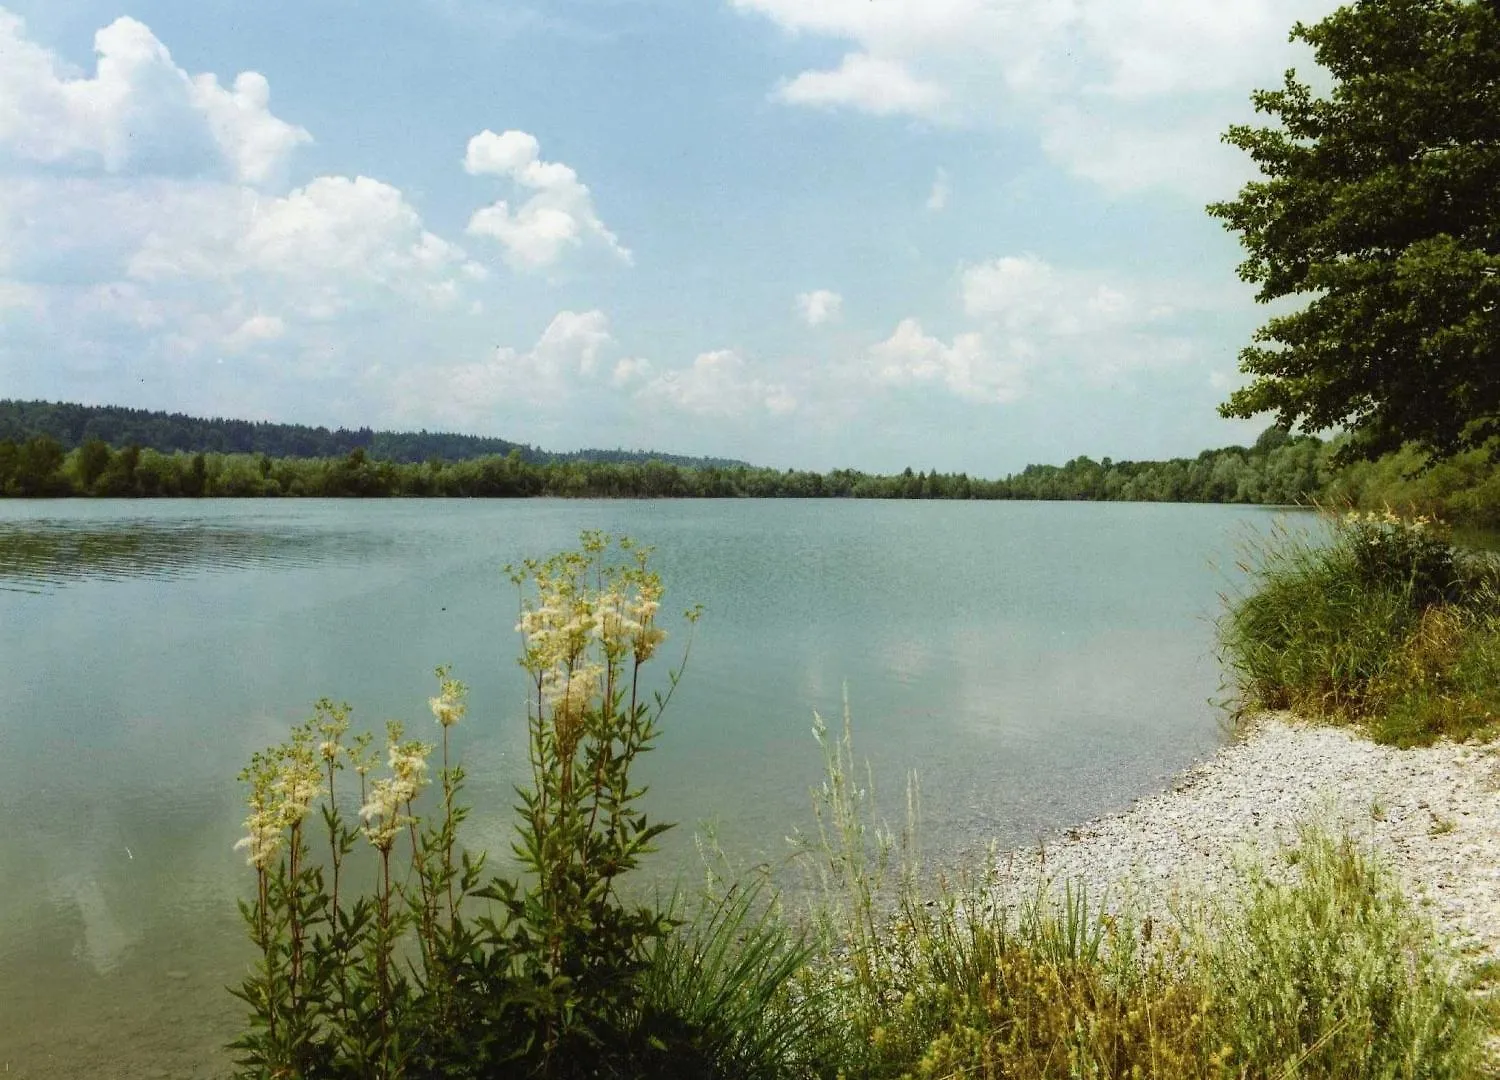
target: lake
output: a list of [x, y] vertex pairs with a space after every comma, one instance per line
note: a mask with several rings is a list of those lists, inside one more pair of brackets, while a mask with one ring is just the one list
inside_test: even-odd
[[[22, 1077], [198, 1077], [223, 1069], [242, 1011], [226, 991], [252, 958], [234, 904], [254, 879], [233, 847], [245, 812], [236, 775], [252, 752], [277, 741], [324, 695], [352, 703], [356, 730], [400, 716], [424, 739], [438, 735], [426, 706], [433, 666], [448, 662], [471, 687], [470, 713], [455, 735], [475, 809], [465, 839], [499, 853], [507, 847], [512, 786], [525, 771], [524, 684], [516, 659], [516, 597], [501, 565], [575, 545], [581, 528], [602, 528], [655, 545], [670, 612], [705, 605], [685, 677], [644, 768], [653, 818], [679, 822], [651, 871], [662, 880], [694, 873], [692, 834], [710, 829], [737, 862], [783, 860], [789, 831], [810, 821], [809, 790], [820, 778], [812, 712], [837, 720], [846, 686], [858, 744], [893, 819], [902, 814], [907, 770], [922, 782], [924, 850], [940, 863], [976, 859], [992, 844], [1025, 845], [1158, 789], [1225, 738], [1212, 625], [1240, 543], [1275, 520], [1272, 510], [1181, 505], [805, 501], [9, 501], [0, 502], [0, 1070]], [[680, 622], [668, 619], [670, 658], [685, 641]]]

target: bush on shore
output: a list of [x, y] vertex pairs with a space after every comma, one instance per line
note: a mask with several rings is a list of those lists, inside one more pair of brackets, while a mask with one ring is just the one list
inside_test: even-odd
[[461, 846], [463, 772], [449, 738], [467, 712], [466, 689], [442, 669], [430, 709], [443, 735], [435, 785], [428, 778], [439, 748], [389, 726], [383, 765], [368, 736], [348, 737], [349, 709], [326, 701], [284, 744], [254, 758], [242, 777], [250, 787], [246, 847], [257, 887], [242, 909], [259, 961], [236, 992], [248, 1007], [246, 1033], [236, 1042], [242, 1078], [616, 1077], [1049, 1080], [1060, 1077], [1459, 1079], [1473, 1074], [1483, 1025], [1433, 934], [1379, 864], [1347, 841], [1310, 832], [1281, 865], [1250, 871], [1241, 896], [1204, 902], [1197, 917], [1165, 927], [1105, 911], [1072, 885], [1016, 906], [1000, 903], [982, 884], [927, 887], [914, 851], [915, 791], [905, 832], [886, 828], [857, 773], [848, 713], [841, 734], [815, 728], [825, 753], [825, 782], [814, 798], [817, 826], [801, 853], [822, 888], [813, 919], [789, 920], [766, 878], [708, 892], [696, 903], [633, 903], [627, 880], [665, 826], [646, 819], [629, 768], [652, 744], [681, 667], [653, 694], [639, 678], [664, 637], [656, 618], [663, 589], [642, 548], [586, 533], [580, 550], [520, 568], [522, 663], [533, 685], [528, 710], [531, 780], [517, 793], [515, 853], [524, 871], [518, 881], [486, 874], [484, 855]]
[[1425, 744], [1441, 737], [1462, 738], [1492, 732], [1500, 718], [1500, 572], [1493, 557], [1456, 548], [1444, 526], [1426, 517], [1402, 518], [1387, 510], [1330, 517], [1327, 538], [1281, 528], [1257, 547], [1243, 567], [1249, 574], [1249, 587], [1230, 601], [1220, 629], [1225, 659], [1234, 677], [1241, 711], [1289, 709], [1312, 719], [1358, 724], [1379, 741], [1401, 745]]

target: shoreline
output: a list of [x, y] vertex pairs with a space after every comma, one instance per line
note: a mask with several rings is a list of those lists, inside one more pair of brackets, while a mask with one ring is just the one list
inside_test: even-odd
[[1220, 893], [1235, 886], [1237, 861], [1248, 855], [1268, 855], [1295, 838], [1301, 824], [1322, 824], [1376, 852], [1466, 965], [1500, 964], [1500, 740], [1403, 750], [1374, 743], [1345, 727], [1319, 726], [1278, 713], [1257, 719], [1240, 738], [1181, 775], [1168, 789], [1139, 799], [1127, 809], [1068, 829], [1050, 843], [1002, 854], [990, 873], [990, 890], [999, 898], [1015, 900], [1043, 885], [1081, 882], [1091, 896], [1116, 909], [1129, 901], [1154, 919], [1170, 919], [1175, 898]]

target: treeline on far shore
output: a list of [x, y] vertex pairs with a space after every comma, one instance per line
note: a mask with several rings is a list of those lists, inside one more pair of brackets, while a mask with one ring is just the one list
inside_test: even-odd
[[1500, 527], [1500, 471], [1484, 452], [1470, 453], [1424, 471], [1421, 457], [1406, 451], [1372, 463], [1336, 468], [1332, 459], [1338, 444], [1271, 428], [1251, 446], [1204, 451], [1195, 458], [1137, 462], [1079, 457], [1061, 466], [1034, 465], [998, 480], [932, 471], [879, 475], [842, 468], [825, 473], [740, 466], [685, 466], [668, 462], [527, 461], [517, 452], [453, 462], [436, 459], [414, 464], [378, 459], [359, 448], [335, 457], [273, 457], [263, 454], [162, 452], [135, 446], [113, 447], [95, 438], [70, 451], [48, 435], [20, 441], [0, 440], [0, 495], [15, 497], [462, 497], [821, 498], [1130, 501], [1277, 504], [1329, 502], [1366, 506], [1391, 505], [1483, 528]]

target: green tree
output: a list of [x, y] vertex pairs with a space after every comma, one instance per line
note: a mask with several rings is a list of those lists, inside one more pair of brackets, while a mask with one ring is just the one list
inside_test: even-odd
[[77, 460], [77, 473], [85, 492], [92, 487], [97, 479], [105, 472], [111, 461], [111, 452], [107, 443], [97, 438], [91, 438], [82, 444], [78, 451]]
[[1224, 416], [1245, 417], [1274, 410], [1279, 426], [1310, 431], [1345, 425], [1353, 435], [1340, 453], [1343, 460], [1377, 456], [1411, 440], [1441, 458], [1484, 443], [1500, 430], [1500, 178], [1500, 4], [1470, 0], [1357, 0], [1313, 26], [1297, 23], [1291, 36], [1308, 44], [1333, 81], [1330, 94], [1321, 97], [1289, 71], [1281, 89], [1256, 92], [1254, 106], [1277, 121], [1271, 126], [1236, 125], [1224, 139], [1249, 153], [1264, 176], [1208, 211], [1240, 236], [1248, 254], [1239, 276], [1259, 287], [1259, 302], [1300, 297], [1306, 306], [1268, 320], [1241, 355], [1241, 369], [1256, 379], [1221, 406]]
[[39, 435], [28, 440], [18, 448], [11, 476], [11, 482], [17, 494], [35, 496], [68, 494], [69, 484], [58, 474], [65, 457], [63, 446], [55, 439], [46, 435]]

